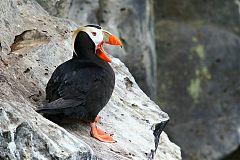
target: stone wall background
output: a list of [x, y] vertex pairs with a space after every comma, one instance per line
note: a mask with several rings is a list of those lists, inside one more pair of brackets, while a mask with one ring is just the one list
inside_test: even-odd
[[[235, 151], [240, 146], [240, 134], [239, 130], [240, 126], [240, 39], [240, 23], [239, 0], [195, 0], [197, 1], [186, 0], [182, 1], [174, 0], [155, 1], [155, 29], [157, 60], [157, 71], [158, 85], [157, 92], [158, 103], [169, 113], [171, 120], [167, 128], [167, 132], [170, 135], [171, 139], [181, 146], [183, 159], [190, 160], [205, 160], [222, 159], [226, 156]], [[225, 158], [230, 160], [231, 155]]]

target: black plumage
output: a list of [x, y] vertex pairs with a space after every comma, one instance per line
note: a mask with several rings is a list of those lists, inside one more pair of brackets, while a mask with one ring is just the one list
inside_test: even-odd
[[98, 25], [90, 24], [85, 26], [86, 27], [94, 27], [98, 29], [102, 29], [102, 27]]
[[46, 88], [46, 98], [48, 101], [48, 103], [37, 111], [42, 113], [47, 117], [59, 117], [63, 119], [68, 118], [75, 118], [87, 121], [93, 122], [98, 114], [108, 102], [112, 94], [114, 88], [115, 82], [115, 77], [114, 72], [108, 62], [104, 61], [98, 57], [95, 53], [96, 47], [94, 43], [87, 33], [80, 31], [77, 35], [74, 44], [75, 53], [73, 55], [72, 59], [69, 60], [57, 67], [49, 81]]

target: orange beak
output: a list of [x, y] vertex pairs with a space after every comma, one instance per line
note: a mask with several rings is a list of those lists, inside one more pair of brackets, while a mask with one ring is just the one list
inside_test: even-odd
[[120, 39], [117, 38], [107, 31], [104, 31], [103, 29], [103, 34], [104, 38], [102, 43], [100, 43], [97, 47], [96, 53], [100, 59], [101, 58], [103, 60], [111, 63], [113, 61], [106, 55], [108, 54], [104, 51], [103, 47], [103, 43], [106, 43], [111, 45], [120, 46], [122, 47], [122, 43], [121, 43]]

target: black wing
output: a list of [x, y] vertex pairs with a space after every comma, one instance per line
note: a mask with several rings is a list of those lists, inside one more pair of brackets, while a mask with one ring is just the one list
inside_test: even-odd
[[[107, 77], [107, 73], [101, 68], [94, 67], [90, 67], [89, 66], [84, 68], [80, 67], [77, 69], [68, 69], [68, 66], [64, 67], [64, 71], [61, 66], [56, 69], [48, 83], [46, 90], [47, 100], [50, 102], [42, 108], [37, 111], [47, 114], [59, 114], [63, 112], [66, 114], [65, 112], [73, 112], [76, 111], [76, 116], [81, 117], [85, 116], [90, 113], [94, 116], [105, 106], [109, 99], [111, 95], [114, 86], [113, 84], [110, 94], [105, 92], [106, 88], [108, 87], [109, 81], [104, 77]], [[74, 114], [70, 113], [68, 114]]]

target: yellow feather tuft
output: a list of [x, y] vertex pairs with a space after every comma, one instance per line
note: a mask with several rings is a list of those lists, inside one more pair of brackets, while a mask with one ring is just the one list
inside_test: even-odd
[[81, 31], [87, 32], [89, 30], [85, 27], [81, 27], [77, 29], [72, 31], [73, 32], [72, 39], [73, 44], [72, 42], [73, 50], [74, 54], [76, 54], [77, 55], [74, 48], [75, 39], [76, 39], [78, 33]]

